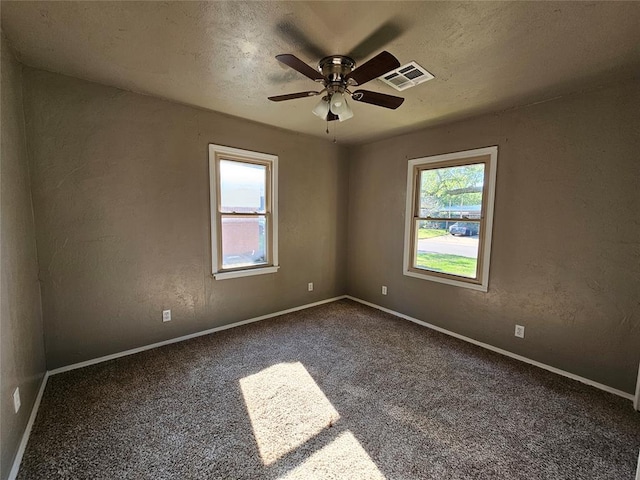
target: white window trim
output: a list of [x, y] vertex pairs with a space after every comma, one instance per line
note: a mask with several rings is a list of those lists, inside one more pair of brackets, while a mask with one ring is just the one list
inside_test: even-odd
[[[212, 274], [215, 279], [219, 280], [275, 273], [279, 270], [278, 252], [278, 157], [274, 155], [256, 152], [213, 144], [209, 144], [210, 203], [211, 249]], [[218, 205], [216, 163], [217, 155], [229, 155], [235, 157], [242, 157], [271, 162], [271, 196], [272, 248], [272, 265], [229, 271], [218, 271], [218, 248], [217, 219]]]
[[[403, 274], [411, 277], [487, 292], [489, 280], [490, 254], [491, 250], [497, 164], [498, 146], [482, 148], [414, 159], [408, 161], [406, 206], [405, 215], [405, 239], [403, 261]], [[411, 238], [413, 217], [413, 207], [415, 194], [414, 169], [417, 165], [424, 165], [446, 161], [457, 160], [485, 155], [489, 155], [488, 167], [489, 171], [487, 176], [489, 183], [487, 190], [487, 199], [485, 215], [485, 226], [483, 252], [482, 270], [479, 275], [480, 283], [472, 283], [434, 275], [418, 273], [409, 268], [412, 244]]]

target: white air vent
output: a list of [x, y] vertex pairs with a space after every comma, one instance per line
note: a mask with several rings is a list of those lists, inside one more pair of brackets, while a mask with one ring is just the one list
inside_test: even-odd
[[387, 84], [400, 91], [407, 89], [434, 78], [434, 76], [415, 62], [411, 62], [409, 63], [389, 72], [378, 78], [378, 79]]

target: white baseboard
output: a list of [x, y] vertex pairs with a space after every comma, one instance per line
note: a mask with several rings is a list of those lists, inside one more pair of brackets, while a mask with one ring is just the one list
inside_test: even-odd
[[347, 297], [343, 295], [284, 310], [221, 326], [159, 342], [128, 350], [105, 356], [57, 368], [49, 371], [49, 375], [52, 375], [77, 369], [145, 351], [167, 345], [180, 342], [201, 336], [267, 319], [324, 304], [330, 303]]
[[569, 378], [619, 396], [629, 400], [634, 400], [634, 396], [628, 393], [591, 380], [571, 373], [542, 363], [511, 352], [473, 339], [442, 328], [370, 302], [347, 295], [346, 298], [369, 306], [434, 330], [495, 352], [521, 361]]
[[7, 480], [14, 480], [17, 476], [21, 463], [29, 438], [30, 434], [38, 412], [40, 404], [47, 382], [49, 375], [48, 370], [44, 375], [30, 414], [29, 419], [24, 432], [10, 472]]
[[[634, 406], [635, 410], [640, 411], [640, 365], [639, 365], [637, 382], [636, 384], [636, 388], [634, 402]], [[638, 475], [640, 475], [640, 460], [639, 458]], [[636, 479], [640, 480], [640, 478]]]
[[159, 342], [82, 362], [61, 367], [45, 372], [40, 388], [32, 409], [29, 420], [22, 437], [8, 480], [15, 480], [19, 470], [21, 462], [40, 404], [48, 379], [52, 375], [77, 369], [148, 350], [166, 345], [183, 341], [262, 320], [332, 302], [346, 298], [345, 294], [343, 295], [276, 312], [234, 323]]
[[[24, 432], [9, 475], [8, 480], [15, 480], [19, 470], [20, 466], [48, 379], [52, 375], [77, 369], [148, 350], [202, 336], [278, 316], [347, 298], [437, 331], [501, 354], [578, 381], [633, 401], [636, 409], [638, 409], [638, 398], [640, 394], [640, 371], [639, 369], [638, 383], [635, 396], [577, 375], [550, 366], [453, 332], [422, 321], [395, 311], [349, 295], [342, 295], [265, 315], [171, 339], [78, 363], [65, 366], [45, 372], [26, 427]], [[640, 457], [636, 476], [636, 480], [640, 480]]]

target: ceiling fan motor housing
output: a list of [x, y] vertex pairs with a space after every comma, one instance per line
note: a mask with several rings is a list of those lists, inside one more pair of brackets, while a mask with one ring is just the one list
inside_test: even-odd
[[318, 69], [325, 78], [327, 91], [332, 93], [339, 92], [344, 92], [347, 87], [348, 83], [347, 75], [352, 72], [356, 64], [352, 58], [341, 55], [333, 55], [322, 58], [318, 65]]

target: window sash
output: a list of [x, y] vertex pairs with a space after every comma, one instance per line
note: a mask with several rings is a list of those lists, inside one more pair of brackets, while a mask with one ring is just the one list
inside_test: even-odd
[[[472, 277], [434, 270], [427, 267], [422, 267], [418, 265], [418, 253], [417, 249], [419, 229], [417, 226], [419, 222], [425, 220], [418, 218], [413, 221], [412, 239], [413, 239], [411, 255], [411, 268], [413, 271], [445, 278], [455, 277], [457, 280], [477, 284], [481, 283], [482, 262], [483, 234], [482, 225], [479, 219], [476, 223], [480, 224], [478, 239], [479, 240], [477, 250], [475, 276]], [[457, 219], [441, 219], [451, 221]]]
[[[247, 158], [222, 154], [218, 154], [216, 157], [217, 198], [218, 212], [227, 214], [236, 213], [254, 213], [263, 214], [271, 211], [271, 178], [272, 171], [271, 166], [271, 162], [267, 161], [261, 161], [249, 158]], [[243, 164], [256, 165], [265, 167], [265, 204], [264, 209], [251, 212], [236, 212], [223, 209], [222, 198], [222, 191], [221, 184], [222, 176], [220, 172], [220, 163], [223, 161], [234, 162]]]
[[[410, 270], [445, 278], [454, 277], [459, 281], [477, 284], [481, 283], [481, 278], [483, 255], [483, 235], [479, 233], [478, 237], [479, 241], [477, 253], [476, 273], [474, 277], [468, 277], [445, 272], [440, 272], [424, 267], [418, 266], [418, 230], [417, 226], [419, 221], [460, 221], [479, 224], [479, 232], [483, 232], [485, 227], [485, 217], [489, 167], [489, 158], [483, 156], [478, 157], [438, 162], [428, 164], [416, 165], [413, 170], [414, 195], [411, 234], [412, 242], [410, 254]], [[431, 216], [423, 217], [419, 215], [421, 208], [421, 172], [454, 167], [470, 166], [484, 164], [481, 208], [480, 219], [474, 219], [467, 217], [459, 217], [453, 218], [449, 217]]]
[[[218, 245], [218, 271], [226, 272], [255, 269], [273, 265], [270, 261], [272, 257], [271, 250], [270, 231], [271, 229], [270, 214], [260, 213], [261, 214], [243, 213], [220, 213], [219, 218], [219, 233], [217, 237]], [[264, 246], [265, 260], [261, 262], [256, 262], [248, 265], [234, 266], [224, 266], [224, 230], [222, 225], [225, 218], [258, 218], [256, 219], [265, 218]]]
[[[465, 152], [459, 152], [412, 160], [409, 162], [407, 204], [407, 215], [405, 231], [405, 258], [404, 273], [407, 275], [480, 290], [487, 291], [492, 222], [497, 158], [497, 147], [489, 147]], [[418, 246], [419, 224], [422, 221], [461, 222], [478, 224], [479, 228], [475, 277], [473, 278], [453, 273], [441, 272], [418, 266]], [[484, 164], [482, 195], [479, 218], [469, 215], [451, 218], [439, 215], [433, 215], [421, 216], [421, 174], [425, 171], [453, 167], [467, 166]]]
[[[486, 156], [477, 156], [463, 159], [435, 162], [431, 164], [421, 164], [414, 166], [413, 174], [414, 190], [413, 217], [419, 217], [421, 194], [421, 172], [456, 167], [460, 167], [484, 164], [484, 170], [482, 196], [481, 217], [483, 217], [486, 209], [485, 201], [488, 186], [489, 160]], [[426, 219], [445, 219], [445, 217], [420, 217]], [[468, 221], [463, 216], [464, 221]]]
[[[227, 272], [260, 268], [273, 265], [272, 260], [273, 259], [271, 244], [273, 243], [269, 240], [272, 236], [271, 222], [268, 220], [271, 216], [271, 162], [267, 161], [261, 161], [243, 157], [224, 154], [217, 154], [215, 160], [216, 164], [217, 180], [216, 186], [218, 211], [217, 212], [217, 225], [218, 229], [217, 242], [218, 272]], [[222, 195], [220, 167], [220, 161], [226, 161], [258, 165], [266, 167], [265, 183], [264, 187], [265, 191], [265, 205], [264, 212], [230, 212], [222, 209]], [[222, 228], [222, 219], [226, 217], [245, 218], [252, 218], [265, 217], [266, 221], [265, 230], [265, 261], [258, 264], [235, 267], [224, 266], [223, 259], [223, 240], [224, 232]]]

